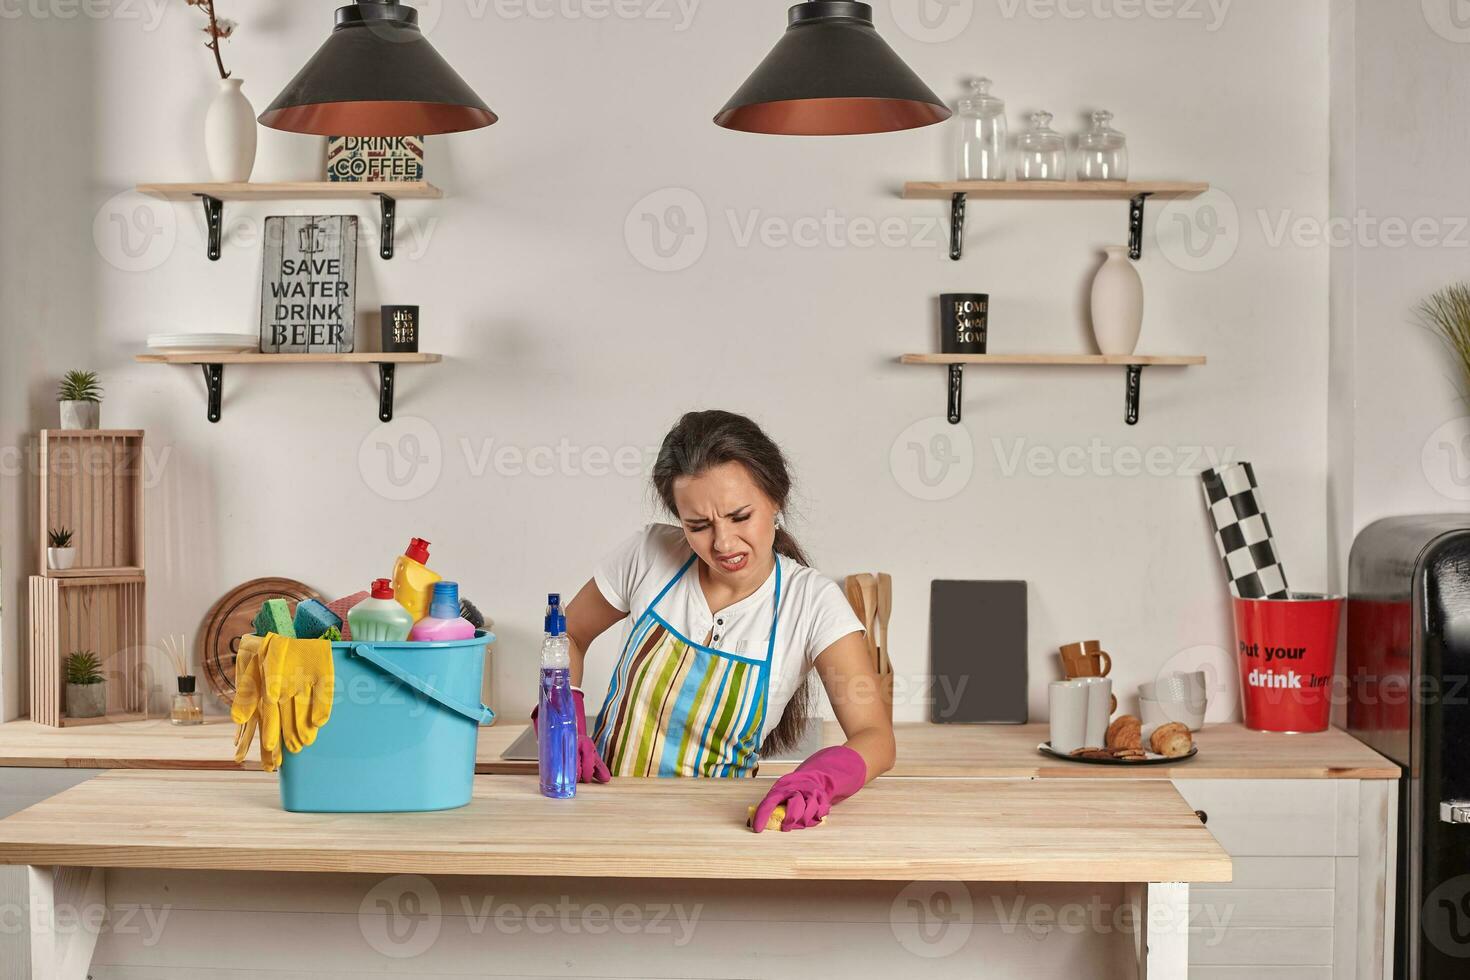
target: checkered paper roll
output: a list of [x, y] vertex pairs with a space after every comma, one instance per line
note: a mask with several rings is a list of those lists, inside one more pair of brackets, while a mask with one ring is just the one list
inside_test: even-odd
[[1207, 506], [1215, 526], [1217, 547], [1223, 560], [1233, 597], [1249, 599], [1284, 599], [1289, 597], [1288, 587], [1267, 516], [1261, 506], [1257, 483], [1251, 463], [1236, 463], [1204, 471], [1201, 476]]

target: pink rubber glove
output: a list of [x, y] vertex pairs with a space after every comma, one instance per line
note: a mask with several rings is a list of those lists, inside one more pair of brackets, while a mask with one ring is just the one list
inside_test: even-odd
[[803, 762], [795, 771], [779, 778], [758, 806], [751, 822], [753, 831], [758, 834], [764, 830], [773, 811], [783, 803], [786, 807], [786, 815], [780, 827], [782, 832], [813, 827], [830, 812], [832, 806], [857, 793], [867, 782], [867, 769], [863, 756], [847, 746], [835, 746], [822, 749]]
[[[606, 783], [610, 781], [610, 771], [600, 756], [595, 744], [586, 732], [586, 724], [584, 694], [581, 689], [572, 687], [577, 708], [576, 714], [578, 738], [578, 782], [589, 782]], [[537, 730], [538, 705], [531, 714], [533, 732]]]

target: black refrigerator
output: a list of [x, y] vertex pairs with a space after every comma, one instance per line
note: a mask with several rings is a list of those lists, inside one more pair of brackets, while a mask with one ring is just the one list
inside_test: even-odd
[[1470, 514], [1399, 517], [1375, 521], [1356, 537], [1350, 558], [1345, 674], [1348, 731], [1404, 768], [1399, 790], [1394, 976], [1403, 980], [1462, 980], [1470, 975], [1470, 713]]

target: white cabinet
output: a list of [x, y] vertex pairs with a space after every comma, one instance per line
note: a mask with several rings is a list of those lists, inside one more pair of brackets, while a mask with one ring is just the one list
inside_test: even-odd
[[1206, 816], [1207, 826], [1234, 860], [1234, 880], [1228, 884], [1199, 885], [1191, 889], [1190, 980], [1377, 980], [1390, 977], [1392, 933], [1394, 808], [1392, 780], [1175, 780], [1175, 786], [1188, 803]]

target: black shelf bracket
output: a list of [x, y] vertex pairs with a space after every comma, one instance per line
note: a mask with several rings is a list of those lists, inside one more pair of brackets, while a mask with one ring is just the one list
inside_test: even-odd
[[209, 422], [214, 423], [220, 422], [222, 415], [222, 390], [224, 365], [217, 363], [207, 363], [201, 365], [206, 382], [207, 400], [207, 417]]
[[380, 421], [386, 423], [392, 421], [394, 413], [394, 389], [396, 369], [396, 365], [392, 363], [378, 363], [378, 367], [380, 383], [379, 416]]
[[958, 425], [962, 422], [963, 364], [951, 364], [949, 368], [948, 389], [948, 420], [951, 425]]
[[952, 195], [951, 210], [951, 228], [950, 257], [954, 262], [962, 259], [967, 202], [967, 193], [956, 193]]
[[207, 194], [196, 194], [201, 200], [205, 213], [208, 237], [207, 248], [207, 256], [210, 261], [219, 261], [222, 253], [222, 235], [223, 201]]
[[1126, 409], [1125, 420], [1128, 425], [1133, 426], [1139, 424], [1140, 414], [1140, 394], [1143, 365], [1132, 364], [1127, 366], [1126, 398]]
[[1142, 243], [1145, 208], [1145, 201], [1153, 194], [1150, 192], [1137, 195], [1130, 201], [1129, 222], [1129, 257], [1135, 261], [1140, 259], [1142, 254]]
[[391, 260], [394, 255], [394, 251], [396, 216], [396, 199], [385, 193], [375, 194], [380, 200], [381, 213], [380, 244], [380, 257], [385, 260]]

